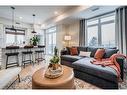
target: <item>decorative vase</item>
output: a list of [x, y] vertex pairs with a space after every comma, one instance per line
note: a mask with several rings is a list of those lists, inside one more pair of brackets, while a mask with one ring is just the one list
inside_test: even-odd
[[57, 68], [59, 67], [58, 63], [53, 63], [52, 66], [53, 70], [59, 69]]
[[36, 46], [37, 46], [37, 42], [33, 42], [33, 45]]

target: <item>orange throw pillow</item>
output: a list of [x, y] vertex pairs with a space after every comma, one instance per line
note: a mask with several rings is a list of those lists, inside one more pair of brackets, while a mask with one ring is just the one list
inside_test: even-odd
[[105, 49], [97, 49], [97, 50], [94, 56], [95, 59], [102, 59], [105, 53]]
[[78, 55], [78, 51], [76, 47], [72, 47], [71, 49], [70, 47], [70, 54], [73, 55]]

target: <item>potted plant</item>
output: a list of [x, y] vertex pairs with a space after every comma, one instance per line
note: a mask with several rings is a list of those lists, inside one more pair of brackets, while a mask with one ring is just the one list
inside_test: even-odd
[[54, 51], [54, 55], [52, 59], [50, 61], [49, 67], [52, 67], [54, 71], [55, 70], [58, 68], [59, 64], [59, 58], [58, 54], [58, 50], [55, 46]]
[[41, 40], [36, 36], [35, 36], [31, 38], [30, 41], [32, 44], [32, 45], [37, 46], [37, 43]]

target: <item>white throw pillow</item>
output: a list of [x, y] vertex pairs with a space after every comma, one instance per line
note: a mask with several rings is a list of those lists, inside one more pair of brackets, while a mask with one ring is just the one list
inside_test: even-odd
[[90, 57], [91, 52], [88, 52], [80, 51], [79, 56], [85, 56]]

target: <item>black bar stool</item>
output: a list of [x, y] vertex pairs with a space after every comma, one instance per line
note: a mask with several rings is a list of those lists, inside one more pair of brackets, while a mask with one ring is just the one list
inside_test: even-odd
[[[33, 60], [33, 51], [30, 50], [34, 47], [32, 46], [24, 46], [25, 51], [22, 52], [22, 63], [25, 69], [25, 65], [31, 63], [29, 64], [34, 63]], [[29, 56], [29, 59], [27, 59], [27, 56]]]
[[[19, 59], [18, 58], [19, 52], [16, 51], [19, 49], [19, 46], [7, 46], [6, 49], [6, 53], [5, 53], [7, 57], [6, 62], [6, 69], [11, 67], [18, 66], [19, 66]], [[9, 62], [9, 57], [16, 57], [16, 62]]]
[[43, 45], [38, 45], [38, 49], [40, 50], [35, 50], [35, 62], [39, 62], [38, 63], [41, 61], [45, 60], [44, 56], [42, 55], [46, 55], [44, 53], [45, 46], [44, 45], [42, 46]]

